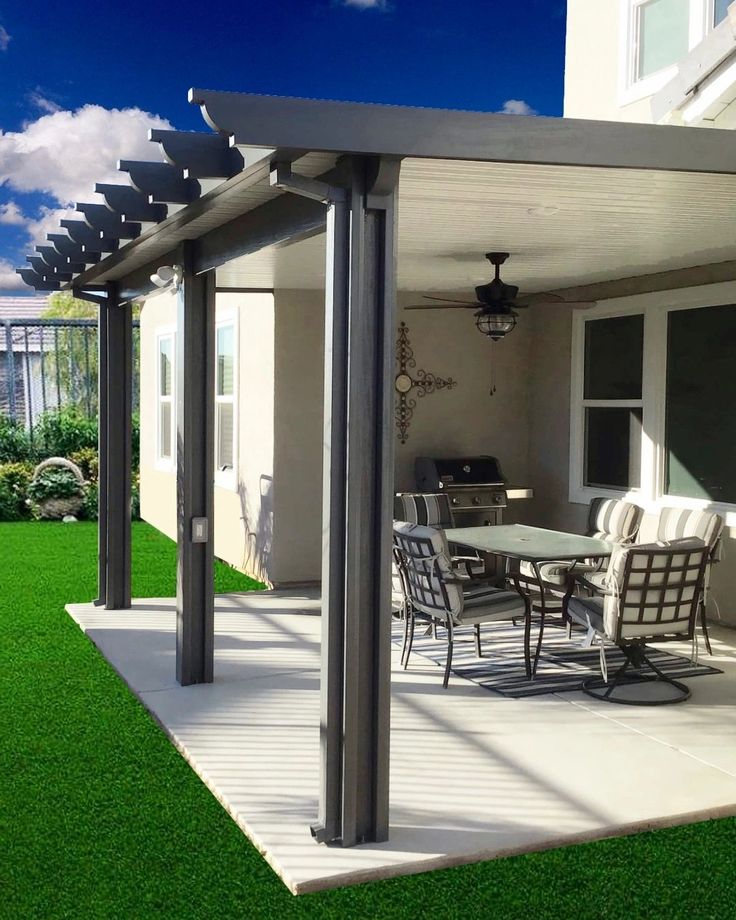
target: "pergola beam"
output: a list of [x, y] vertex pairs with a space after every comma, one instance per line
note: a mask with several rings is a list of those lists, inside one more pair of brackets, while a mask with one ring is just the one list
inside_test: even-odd
[[181, 170], [186, 178], [194, 179], [207, 178], [229, 178], [241, 171], [244, 165], [243, 155], [219, 135], [156, 129], [150, 129], [148, 139], [159, 144], [169, 164]]

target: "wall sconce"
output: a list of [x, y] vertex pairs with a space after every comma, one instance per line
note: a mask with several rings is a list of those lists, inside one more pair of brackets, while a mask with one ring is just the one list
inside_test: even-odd
[[177, 265], [171, 266], [166, 265], [159, 266], [155, 274], [151, 275], [150, 279], [155, 286], [161, 289], [170, 288], [175, 292], [178, 291], [181, 284], [183, 275], [182, 268]]

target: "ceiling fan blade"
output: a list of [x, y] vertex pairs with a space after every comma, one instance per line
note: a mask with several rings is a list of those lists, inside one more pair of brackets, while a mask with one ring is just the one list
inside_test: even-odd
[[408, 305], [403, 309], [412, 310], [431, 310], [454, 309], [472, 309], [476, 310], [482, 308], [482, 304], [478, 303], [454, 302], [438, 302], [430, 304], [416, 304]]
[[520, 308], [527, 308], [531, 306], [569, 306], [581, 309], [591, 308], [597, 306], [597, 301], [580, 301], [568, 300], [560, 295], [547, 292], [542, 292], [528, 295], [521, 300], [515, 302], [515, 307]]
[[428, 295], [422, 295], [424, 299], [432, 301], [436, 301], [444, 303], [448, 303], [463, 304], [470, 306], [476, 306], [476, 302], [472, 301], [464, 300], [458, 300], [451, 298], [436, 297]]

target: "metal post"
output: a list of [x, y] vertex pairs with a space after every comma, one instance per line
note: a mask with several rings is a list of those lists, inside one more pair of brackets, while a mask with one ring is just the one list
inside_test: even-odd
[[215, 356], [215, 272], [211, 271], [198, 276], [193, 272], [194, 244], [188, 241], [182, 244], [179, 257], [182, 276], [178, 297], [176, 353], [177, 497], [177, 627], [176, 678], [181, 685], [212, 682], [213, 677], [214, 641], [214, 426]]
[[14, 421], [17, 421], [16, 406], [15, 379], [15, 366], [13, 346], [12, 325], [9, 320], [4, 323], [5, 327], [7, 372], [8, 388], [8, 409], [10, 418]]
[[123, 609], [131, 607], [131, 474], [132, 452], [132, 311], [130, 303], [119, 304], [117, 283], [109, 283], [107, 303], [100, 309], [106, 311], [106, 352], [104, 382], [105, 417], [101, 414], [100, 430], [106, 467], [105, 510], [104, 530], [106, 535], [106, 609]]
[[394, 227], [398, 161], [373, 158], [354, 158], [347, 203], [332, 202], [328, 210], [325, 385], [325, 432], [323, 534], [321, 770], [320, 813], [312, 832], [320, 842], [339, 841], [343, 846], [388, 839], [390, 696], [390, 615], [391, 533], [393, 482], [393, 432], [392, 428], [395, 290]]
[[[107, 390], [107, 350], [108, 346], [107, 327], [108, 305], [100, 303], [98, 309], [98, 595], [95, 603], [99, 606], [107, 604], [107, 544], [108, 510], [107, 497], [108, 455], [107, 425], [108, 417]], [[58, 329], [55, 329], [57, 346], [56, 351], [58, 355]], [[58, 374], [58, 356], [56, 365]]]

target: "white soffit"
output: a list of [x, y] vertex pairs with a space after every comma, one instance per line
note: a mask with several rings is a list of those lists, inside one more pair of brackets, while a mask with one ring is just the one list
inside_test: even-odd
[[[399, 199], [399, 289], [417, 291], [460, 291], [486, 281], [491, 272], [483, 254], [492, 249], [512, 253], [503, 276], [527, 291], [554, 289], [728, 260], [736, 258], [736, 176], [688, 173], [417, 159], [407, 159], [402, 164]], [[324, 235], [295, 244], [271, 249], [237, 260], [218, 270], [218, 284], [272, 288], [320, 288], [324, 283]]]

